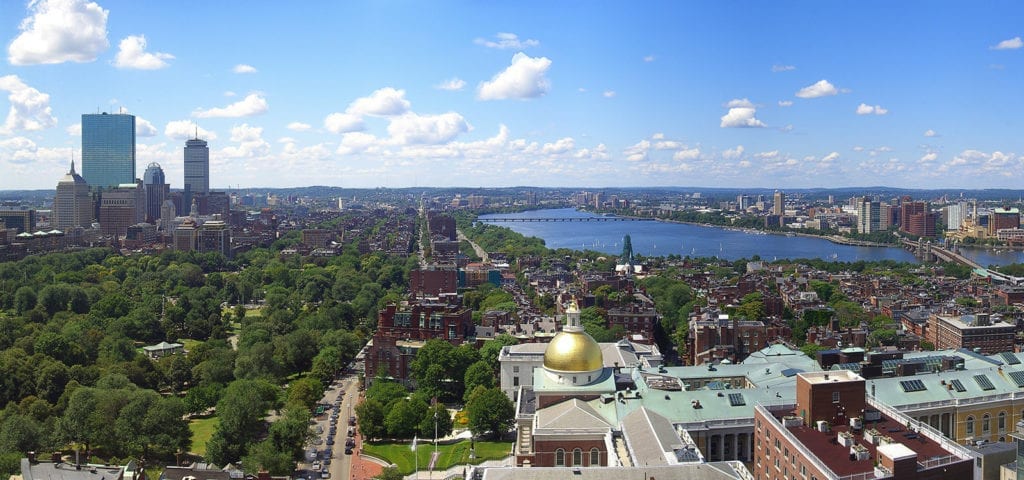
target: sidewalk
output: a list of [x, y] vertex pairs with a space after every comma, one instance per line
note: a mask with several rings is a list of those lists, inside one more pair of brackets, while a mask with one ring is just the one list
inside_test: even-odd
[[456, 465], [451, 467], [446, 470], [431, 471], [422, 470], [413, 474], [406, 476], [406, 480], [434, 479], [439, 480], [455, 476], [460, 479], [465, 478], [467, 474], [475, 468], [488, 467], [506, 467], [511, 466], [512, 457], [508, 457], [500, 460], [488, 460], [476, 465]]

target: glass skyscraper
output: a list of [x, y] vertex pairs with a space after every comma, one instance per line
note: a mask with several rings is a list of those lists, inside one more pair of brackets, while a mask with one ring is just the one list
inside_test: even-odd
[[209, 150], [207, 142], [197, 138], [187, 140], [184, 152], [184, 188], [186, 196], [185, 200], [190, 204], [192, 201], [192, 195], [197, 194], [205, 194], [209, 193]]
[[164, 173], [161, 167], [158, 163], [154, 162], [148, 165], [143, 177], [146, 200], [146, 222], [155, 224], [157, 219], [161, 218], [161, 208], [164, 202], [170, 195], [169, 186], [166, 182]]
[[82, 175], [90, 186], [106, 188], [123, 184], [135, 183], [136, 177], [136, 129], [135, 116], [128, 114], [83, 114], [81, 127], [82, 145]]

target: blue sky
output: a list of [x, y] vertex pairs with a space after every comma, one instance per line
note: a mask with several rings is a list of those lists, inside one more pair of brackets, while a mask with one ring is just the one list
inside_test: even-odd
[[183, 143], [196, 127], [211, 144], [211, 186], [276, 187], [318, 185], [352, 187], [463, 186], [685, 186], [795, 188], [881, 185], [914, 188], [1020, 188], [1024, 175], [1024, 94], [1024, 6], [1014, 2], [680, 2], [198, 2], [41, 0], [0, 2], [0, 35], [6, 43], [0, 70], [0, 189], [53, 188], [80, 147], [80, 114], [123, 109], [138, 116], [138, 174], [151, 162], [161, 163], [173, 188], [181, 188]]

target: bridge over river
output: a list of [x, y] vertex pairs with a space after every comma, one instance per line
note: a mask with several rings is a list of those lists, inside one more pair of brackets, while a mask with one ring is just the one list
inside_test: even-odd
[[608, 217], [603, 216], [597, 217], [591, 217], [530, 217], [508, 218], [494, 218], [478, 219], [478, 221], [486, 223], [511, 222], [622, 222], [645, 221], [656, 221], [651, 218], [629, 217], [622, 217], [618, 216]]
[[902, 239], [901, 244], [909, 250], [914, 252], [916, 256], [926, 261], [940, 261], [956, 263], [970, 267], [977, 275], [991, 278], [995, 282], [1017, 285], [1024, 283], [1024, 278], [1010, 276], [1002, 273], [995, 270], [989, 269], [970, 259], [956, 252], [931, 243], [919, 241], [913, 241], [906, 239]]

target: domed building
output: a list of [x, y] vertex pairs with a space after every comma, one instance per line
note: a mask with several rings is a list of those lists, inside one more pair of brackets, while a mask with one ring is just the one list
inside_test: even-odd
[[543, 364], [544, 369], [549, 378], [559, 384], [582, 385], [589, 384], [599, 377], [604, 367], [601, 347], [589, 334], [585, 332], [580, 320], [580, 310], [574, 297], [566, 310], [566, 324], [562, 331], [553, 338], [545, 350]]
[[517, 466], [606, 466], [616, 464], [615, 455], [610, 449], [614, 425], [596, 412], [588, 402], [613, 395], [616, 389], [613, 368], [605, 367], [601, 346], [585, 331], [580, 320], [580, 309], [574, 297], [565, 311], [566, 324], [545, 348], [542, 367], [534, 370], [532, 389], [524, 388], [518, 402], [516, 456]]

